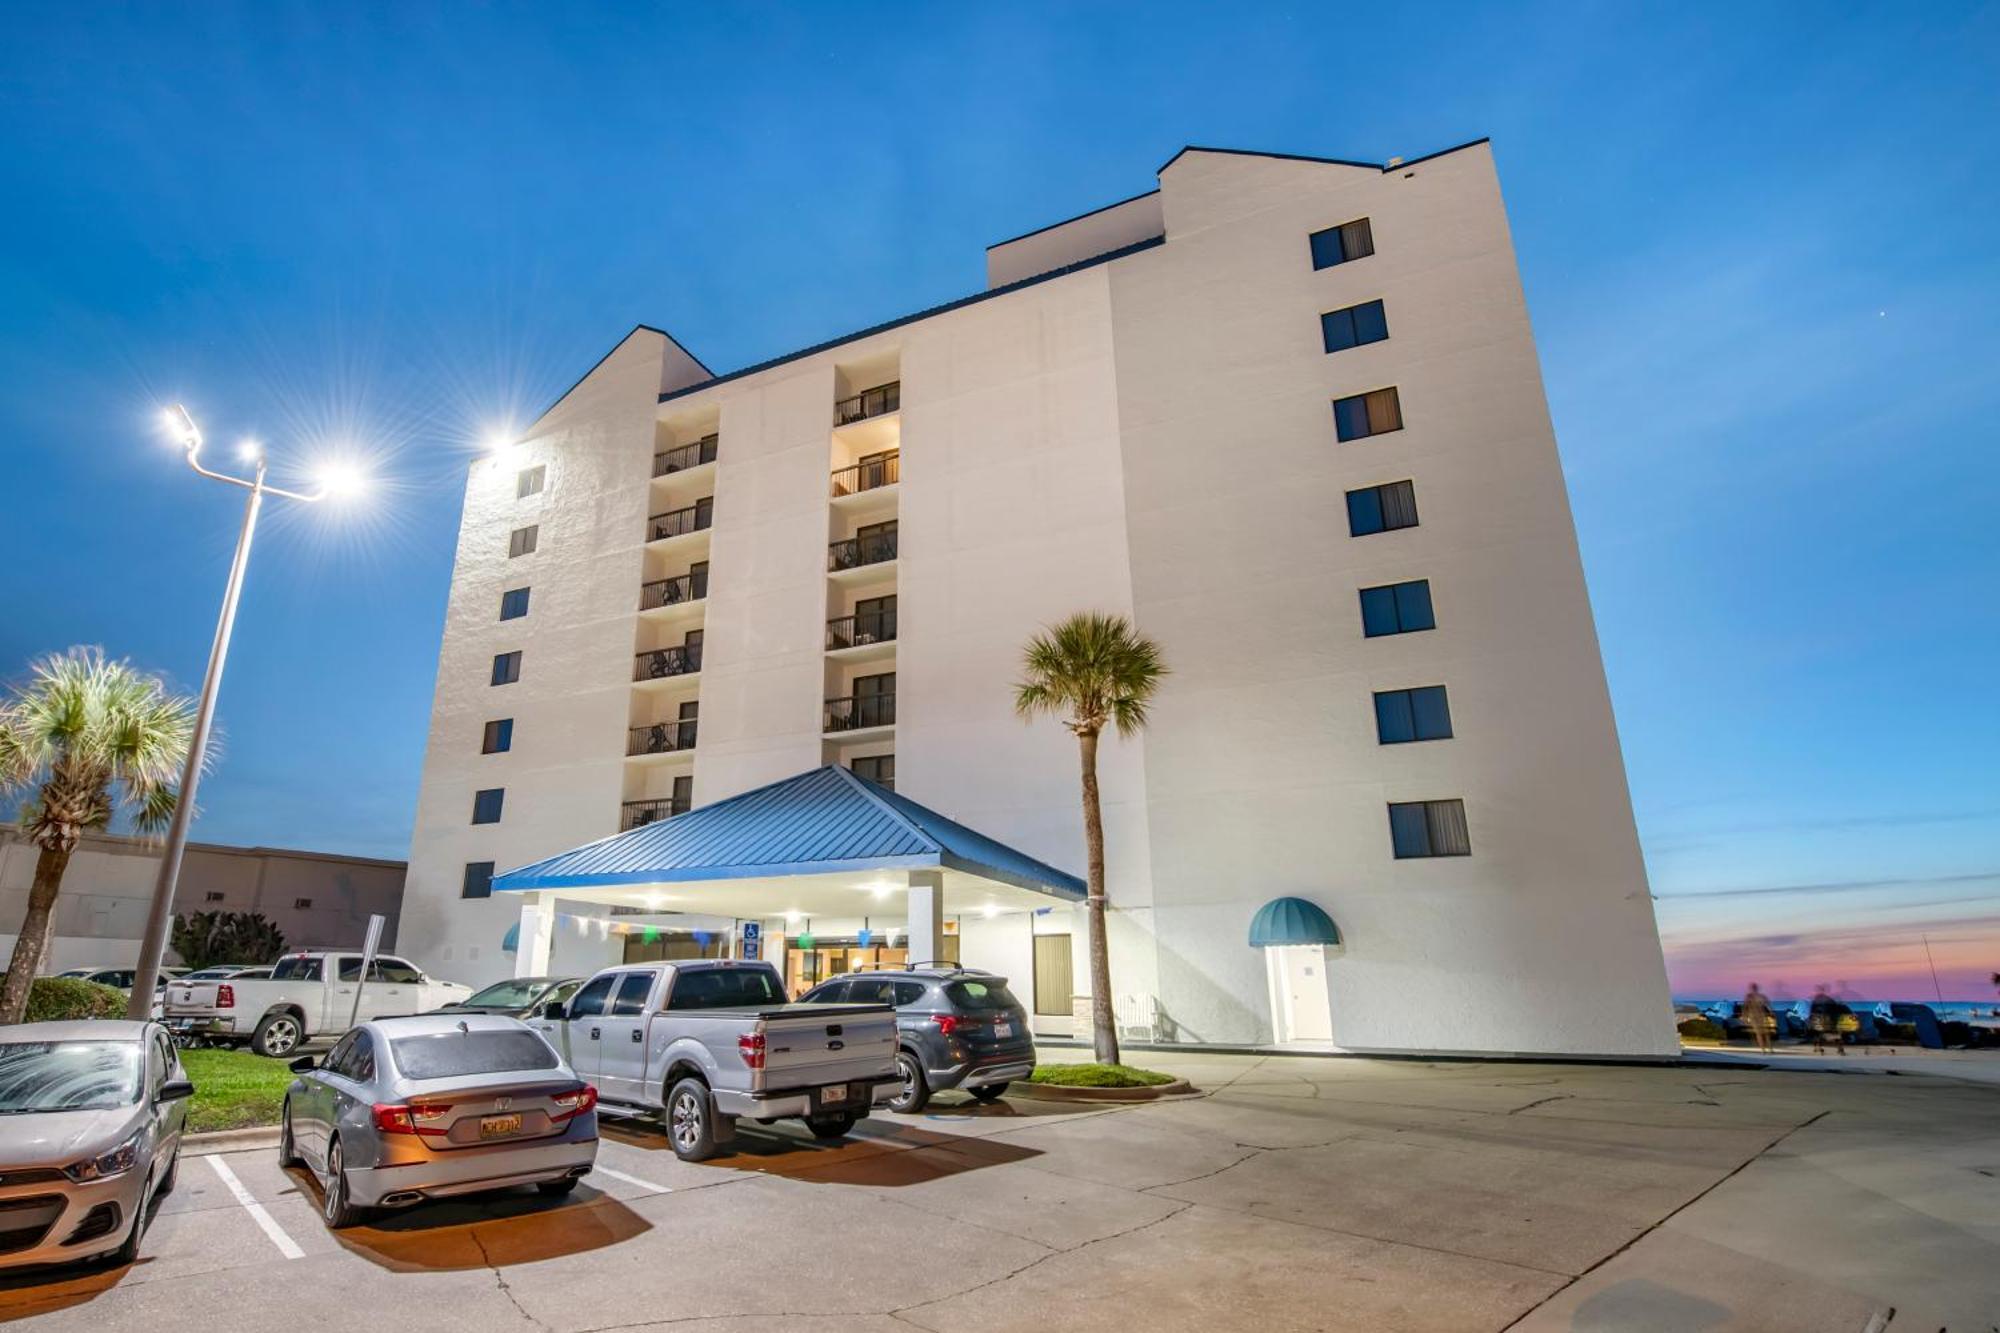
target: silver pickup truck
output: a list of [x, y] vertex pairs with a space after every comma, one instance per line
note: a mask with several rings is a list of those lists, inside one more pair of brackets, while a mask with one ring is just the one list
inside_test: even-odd
[[676, 1156], [694, 1162], [711, 1156], [733, 1137], [736, 1119], [802, 1119], [819, 1138], [839, 1138], [899, 1088], [895, 1010], [884, 1004], [796, 1004], [787, 1002], [779, 973], [768, 963], [716, 959], [620, 966], [594, 974], [565, 1004], [548, 1004], [525, 1020], [561, 1051], [577, 1073], [597, 1086], [601, 1112], [662, 1118]]

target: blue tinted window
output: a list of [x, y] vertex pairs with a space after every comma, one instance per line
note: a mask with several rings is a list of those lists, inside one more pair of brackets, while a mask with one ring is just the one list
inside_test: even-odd
[[1467, 856], [1471, 854], [1468, 825], [1463, 800], [1448, 799], [1389, 804], [1388, 809], [1394, 854], [1397, 858]]
[[504, 789], [487, 789], [476, 792], [472, 820], [473, 824], [486, 824], [500, 822], [504, 797]]
[[495, 869], [495, 863], [490, 861], [466, 863], [461, 896], [467, 899], [491, 897], [491, 883]]
[[1444, 686], [1431, 686], [1409, 690], [1416, 740], [1448, 739], [1453, 735], [1446, 691]]
[[521, 667], [522, 654], [519, 650], [508, 653], [496, 654], [493, 660], [491, 679], [491, 684], [496, 686], [514, 682], [519, 679]]
[[1374, 697], [1379, 741], [1383, 744], [1411, 742], [1416, 739], [1415, 726], [1411, 712], [1410, 691], [1377, 692]]
[[1314, 269], [1321, 269], [1374, 254], [1370, 219], [1362, 218], [1352, 222], [1313, 233], [1309, 237]]
[[1362, 344], [1385, 340], [1388, 336], [1385, 309], [1382, 301], [1378, 300], [1352, 308], [1356, 342]]
[[1316, 270], [1333, 266], [1342, 262], [1346, 257], [1342, 252], [1339, 228], [1332, 228], [1311, 234], [1310, 242], [1313, 266]]
[[523, 587], [504, 591], [501, 604], [500, 619], [504, 621], [525, 616], [528, 612], [530, 588]]
[[1353, 316], [1351, 308], [1322, 314], [1322, 326], [1324, 349], [1329, 353], [1350, 348], [1356, 345]]
[[1384, 528], [1380, 489], [1376, 488], [1348, 492], [1346, 496], [1351, 536], [1368, 535], [1381, 532]]
[[1369, 637], [1435, 628], [1427, 580], [1418, 580], [1360, 590], [1364, 634]]
[[1388, 335], [1383, 301], [1377, 301], [1322, 314], [1322, 327], [1325, 350], [1330, 353], [1386, 339]]
[[1440, 685], [1375, 693], [1374, 697], [1380, 744], [1392, 744], [1451, 738], [1452, 732], [1445, 688]]
[[512, 718], [486, 722], [481, 753], [500, 753], [509, 751], [511, 747]]
[[1336, 423], [1337, 437], [1340, 441], [1349, 441], [1366, 437], [1371, 434], [1365, 397], [1358, 395], [1337, 400], [1333, 404]]
[[1378, 587], [1360, 590], [1360, 598], [1365, 637], [1374, 637], [1393, 634], [1399, 632], [1393, 587]]
[[1394, 855], [1398, 858], [1423, 857], [1431, 854], [1424, 802], [1392, 803], [1388, 806]]
[[1413, 483], [1402, 481], [1350, 492], [1346, 495], [1351, 535], [1360, 536], [1416, 526], [1418, 522]]
[[1398, 620], [1403, 631], [1428, 630], [1436, 627], [1427, 579], [1395, 585]]

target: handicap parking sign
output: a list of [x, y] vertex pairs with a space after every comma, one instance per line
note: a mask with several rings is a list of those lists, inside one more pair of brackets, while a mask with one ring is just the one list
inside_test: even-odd
[[761, 924], [754, 921], [749, 921], [742, 924], [742, 958], [749, 960], [760, 959], [761, 949]]

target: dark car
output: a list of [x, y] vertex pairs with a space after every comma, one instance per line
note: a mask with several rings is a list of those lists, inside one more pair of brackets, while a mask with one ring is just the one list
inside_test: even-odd
[[890, 1003], [897, 1009], [898, 1045], [896, 1063], [903, 1084], [888, 1106], [906, 1114], [920, 1110], [934, 1092], [961, 1087], [982, 1103], [997, 1100], [1012, 1081], [1028, 1077], [1036, 1065], [1027, 1011], [1009, 990], [1005, 978], [977, 970], [941, 965], [851, 974], [824, 982], [801, 997], [806, 1003]]
[[583, 978], [543, 976], [510, 979], [490, 985], [460, 1001], [444, 1005], [432, 1013], [489, 1014], [523, 1018], [550, 1001], [565, 1002], [582, 983]]

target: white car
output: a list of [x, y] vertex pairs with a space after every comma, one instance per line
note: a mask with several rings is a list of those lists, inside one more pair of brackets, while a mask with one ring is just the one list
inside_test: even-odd
[[290, 953], [272, 965], [270, 977], [198, 981], [183, 978], [167, 986], [163, 1018], [173, 1032], [222, 1044], [248, 1044], [256, 1054], [274, 1057], [288, 1056], [307, 1040], [337, 1037], [359, 1021], [421, 1013], [469, 997], [470, 987], [429, 978], [403, 958], [377, 955], [364, 984], [361, 950]]

